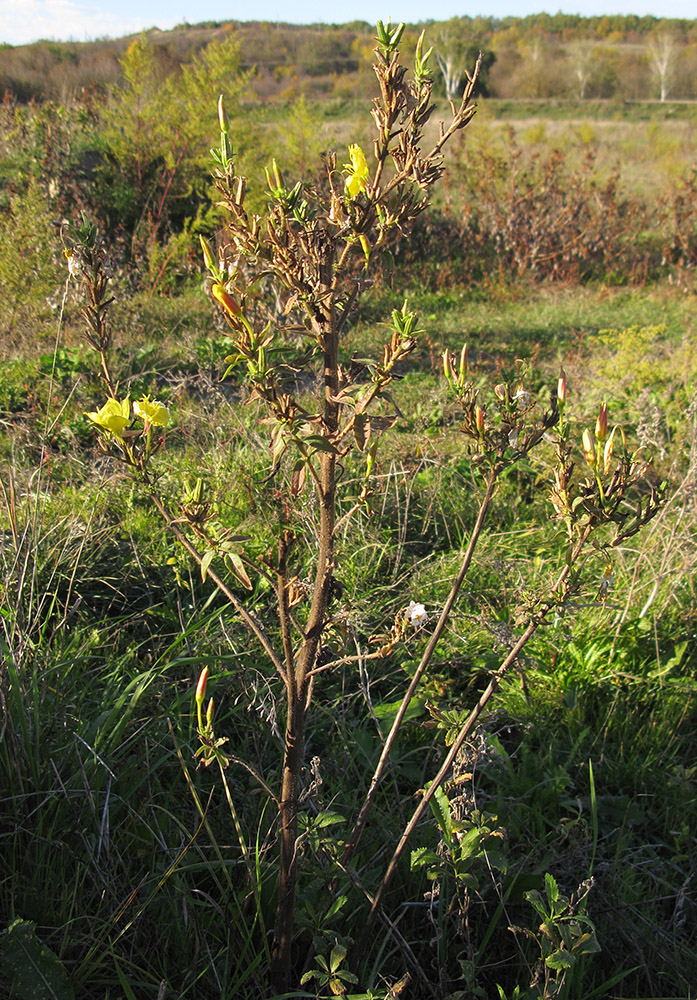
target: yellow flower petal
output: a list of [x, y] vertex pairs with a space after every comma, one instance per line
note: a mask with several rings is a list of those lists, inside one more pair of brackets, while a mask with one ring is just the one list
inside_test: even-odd
[[156, 400], [151, 400], [149, 396], [143, 396], [141, 400], [134, 402], [133, 407], [134, 413], [145, 423], [158, 427], [167, 427], [169, 420], [169, 410], [164, 404]]
[[103, 429], [122, 439], [122, 432], [130, 420], [130, 401], [127, 396], [122, 402], [111, 397], [100, 409], [86, 414], [87, 418]]
[[350, 164], [346, 164], [344, 168], [348, 173], [345, 183], [346, 193], [350, 199], [354, 199], [361, 192], [366, 190], [370, 172], [364, 153], [360, 146], [356, 144], [351, 144], [348, 148], [350, 160]]

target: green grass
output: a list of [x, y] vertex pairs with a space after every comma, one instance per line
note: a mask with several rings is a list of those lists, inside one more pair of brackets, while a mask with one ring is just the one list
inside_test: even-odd
[[[68, 971], [78, 996], [157, 996], [162, 982], [174, 996], [265, 997], [262, 923], [273, 923], [273, 810], [247, 771], [232, 767], [228, 775], [247, 843], [261, 868], [256, 912], [223, 797], [211, 774], [194, 771], [191, 691], [200, 665], [211, 664], [219, 732], [229, 736], [234, 753], [273, 783], [279, 760], [273, 708], [280, 693], [238, 623], [228, 618], [123, 478], [105, 467], [85, 433], [72, 438], [70, 459], [60, 452], [61, 426], [77, 426], [95, 391], [84, 351], [71, 333], [53, 368], [53, 397], [75, 388], [52, 437], [50, 473], [15, 464], [14, 508], [8, 493], [3, 542], [5, 723], [0, 751], [3, 793], [1, 904], [5, 925], [17, 917], [35, 923], [37, 935]], [[575, 989], [600, 996], [688, 996], [695, 977], [690, 880], [691, 834], [697, 815], [693, 735], [697, 714], [693, 608], [675, 607], [670, 594], [691, 592], [688, 580], [669, 574], [645, 617], [637, 618], [660, 557], [661, 532], [641, 554], [625, 552], [617, 564], [617, 591], [605, 609], [591, 598], [541, 634], [497, 696], [471, 751], [474, 802], [505, 831], [506, 877], [480, 876], [480, 888], [453, 895], [455, 910], [434, 928], [423, 900], [423, 873], [403, 871], [389, 895], [388, 911], [409, 902], [399, 928], [440, 997], [467, 982], [481, 989], [524, 987], [536, 947], [504, 929], [533, 919], [523, 894], [549, 870], [568, 894], [593, 874], [587, 912], [596, 923], [602, 953], [585, 961]], [[620, 419], [632, 414], [632, 401], [651, 376], [656, 403], [670, 414], [675, 387], [694, 390], [694, 376], [683, 363], [677, 380], [671, 364], [692, 328], [687, 299], [668, 288], [610, 289], [506, 290], [489, 302], [471, 294], [413, 295], [425, 328], [420, 355], [395, 391], [404, 418], [387, 441], [372, 508], [343, 545], [341, 574], [346, 590], [336, 627], [350, 626], [363, 644], [411, 598], [438, 606], [470, 523], [471, 497], [477, 490], [455, 437], [445, 435], [447, 405], [433, 373], [443, 347], [467, 342], [481, 371], [510, 368], [522, 353], [534, 355], [540, 387], [564, 364], [573, 377], [574, 405], [587, 415], [620, 364], [624, 382], [613, 394]], [[522, 583], [534, 590], [554, 563], [554, 538], [546, 528], [536, 473], [532, 467], [502, 485], [478, 562], [408, 724], [355, 864], [366, 886], [378, 875], [383, 847], [396, 836], [404, 794], [429, 780], [442, 736], [428, 727], [427, 701], [451, 712], [466, 708], [483, 687]], [[204, 469], [227, 487], [220, 497], [229, 518], [256, 534], [273, 516], [272, 488], [262, 487], [253, 510], [244, 479], [264, 469], [253, 407], [241, 407], [210, 378], [225, 344], [217, 333], [195, 336], [201, 308], [194, 294], [179, 304], [136, 302], [122, 314], [123, 377], [138, 387], [171, 392], [176, 426], [169, 437], [165, 467], [171, 481]], [[328, 949], [333, 935], [356, 936], [362, 913], [360, 894], [341, 880], [345, 904], [329, 916], [329, 863], [380, 748], [375, 718], [387, 718], [418, 653], [409, 646], [362, 682], [348, 665], [326, 682], [309, 738], [308, 757], [318, 756], [323, 784], [310, 794], [308, 819], [328, 808], [346, 819], [306, 830], [301, 857], [303, 884], [298, 949]], [[41, 355], [5, 366], [6, 413], [12, 412], [15, 461], [32, 461], [26, 432], [41, 425], [48, 364]], [[365, 989], [403, 971], [404, 957], [392, 943], [359, 971]], [[376, 300], [345, 349], [360, 354], [371, 344]], [[685, 504], [662, 531], [683, 531], [693, 510]], [[655, 333], [606, 337], [598, 331], [635, 326]], [[252, 596], [257, 615], [269, 615], [263, 586]], [[437, 845], [434, 828], [424, 827], [414, 845]], [[421, 947], [435, 932], [440, 946], [431, 960]], [[135, 323], [142, 331], [134, 358], [128, 348]], [[206, 815], [202, 824], [187, 779]], [[417, 977], [414, 996], [428, 995]]]

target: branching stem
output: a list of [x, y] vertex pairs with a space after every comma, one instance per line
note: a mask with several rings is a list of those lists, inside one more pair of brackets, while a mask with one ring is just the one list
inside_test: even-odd
[[490, 504], [494, 494], [497, 478], [497, 468], [491, 468], [486, 489], [472, 533], [459, 570], [432, 635], [423, 653], [421, 660], [405, 693], [386, 740], [368, 791], [344, 852], [342, 863], [347, 864], [362, 832], [372, 805], [386, 764], [389, 758], [407, 709], [425, 671], [431, 660], [438, 642], [445, 628], [464, 579], [468, 571], [482, 531]]

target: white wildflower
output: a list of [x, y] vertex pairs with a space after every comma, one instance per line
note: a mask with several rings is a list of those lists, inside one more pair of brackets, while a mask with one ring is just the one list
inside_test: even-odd
[[532, 401], [532, 397], [529, 391], [526, 390], [521, 386], [512, 398], [512, 401], [519, 403], [521, 407], [525, 409], [531, 406]]
[[425, 624], [428, 620], [428, 615], [423, 604], [411, 601], [406, 609], [405, 613], [408, 620], [415, 628], [417, 628]]

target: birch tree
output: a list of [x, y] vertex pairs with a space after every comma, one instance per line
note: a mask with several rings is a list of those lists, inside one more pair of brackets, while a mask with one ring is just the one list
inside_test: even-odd
[[675, 73], [675, 67], [677, 52], [677, 46], [674, 38], [667, 34], [662, 34], [649, 41], [649, 58], [653, 74], [657, 78], [660, 89], [660, 101], [665, 102], [669, 96], [669, 92]]

